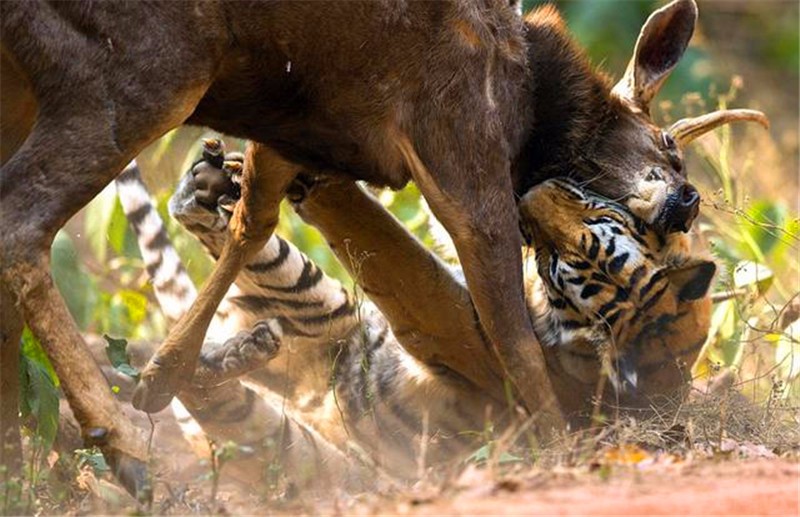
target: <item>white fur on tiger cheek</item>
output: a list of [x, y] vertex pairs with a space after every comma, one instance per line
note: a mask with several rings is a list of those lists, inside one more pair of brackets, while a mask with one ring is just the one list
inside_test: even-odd
[[628, 200], [627, 204], [630, 209], [635, 215], [644, 220], [649, 224], [653, 224], [665, 204], [668, 193], [667, 183], [663, 180], [649, 181], [643, 179], [638, 181], [635, 189], [636, 195]]

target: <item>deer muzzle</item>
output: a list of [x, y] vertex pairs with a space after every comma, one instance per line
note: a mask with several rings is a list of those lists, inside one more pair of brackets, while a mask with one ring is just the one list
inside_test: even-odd
[[655, 225], [658, 231], [663, 234], [667, 234], [680, 231], [684, 232], [688, 232], [693, 222], [699, 213], [700, 195], [696, 188], [689, 183], [685, 183], [668, 195], [666, 199], [660, 215], [655, 221]]

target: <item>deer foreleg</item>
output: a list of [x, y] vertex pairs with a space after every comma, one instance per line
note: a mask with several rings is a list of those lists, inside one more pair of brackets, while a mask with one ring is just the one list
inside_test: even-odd
[[426, 248], [411, 234], [375, 199], [352, 182], [321, 182], [312, 187], [307, 196], [297, 206], [298, 214], [321, 231], [341, 262], [364, 291], [387, 318], [397, 339], [409, 353], [424, 363], [445, 365], [473, 381], [490, 380], [481, 384], [482, 388], [502, 394], [498, 364], [490, 346], [483, 336], [468, 291], [453, 276], [445, 264]]
[[[542, 350], [533, 330], [524, 295], [522, 271], [521, 239], [508, 162], [502, 142], [492, 141], [488, 135], [477, 133], [471, 142], [475, 147], [455, 149], [447, 156], [428, 154], [428, 164], [423, 162], [409, 138], [399, 131], [395, 135], [396, 145], [415, 181], [436, 215], [452, 237], [462, 264], [472, 300], [479, 316], [481, 325], [492, 344], [502, 366], [503, 372], [530, 413], [545, 419], [547, 423], [539, 428], [562, 425], [560, 409], [549, 379]], [[427, 166], [435, 167], [436, 175], [431, 174]], [[481, 386], [492, 379], [482, 379]]]
[[285, 160], [270, 148], [254, 143], [249, 143], [245, 158], [242, 182], [242, 199], [236, 206], [230, 225], [230, 233], [212, 274], [206, 282], [189, 312], [173, 327], [165, 341], [142, 372], [141, 379], [134, 395], [133, 403], [136, 408], [153, 413], [164, 408], [178, 391], [190, 380], [204, 340], [205, 334], [219, 304], [236, 278], [240, 270], [250, 257], [262, 248], [272, 233], [278, 221], [280, 204], [289, 185], [299, 170], [297, 166]]

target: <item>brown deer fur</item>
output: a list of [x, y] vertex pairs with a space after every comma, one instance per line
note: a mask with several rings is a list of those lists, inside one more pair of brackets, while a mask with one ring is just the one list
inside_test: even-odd
[[[48, 248], [56, 231], [103, 188], [146, 145], [180, 123], [199, 124], [259, 142], [251, 145], [242, 198], [232, 222], [235, 235], [192, 311], [180, 322], [144, 373], [136, 404], [148, 410], [160, 409], [189, 376], [211, 314], [243, 261], [272, 232], [283, 191], [297, 172], [340, 175], [398, 188], [413, 178], [454, 239], [480, 321], [524, 404], [532, 412], [558, 413], [525, 307], [521, 271], [520, 240], [514, 196], [545, 177], [561, 174], [575, 175], [606, 196], [638, 201], [637, 208], [650, 221], [668, 228], [677, 213], [681, 226], [691, 222], [692, 213], [675, 212], [671, 200], [687, 187], [679, 150], [668, 145], [647, 114], [647, 103], [688, 44], [697, 14], [693, 0], [678, 0], [653, 14], [641, 33], [629, 72], [612, 93], [610, 84], [592, 69], [553, 10], [545, 7], [522, 20], [504, 0], [418, 2], [398, 0], [351, 2], [53, 2], [24, 0], [0, 2], [2, 37], [2, 175], [1, 184], [2, 283], [12, 299], [16, 318], [25, 318], [50, 355], [86, 438], [95, 437], [130, 490], [141, 489], [144, 440], [132, 433], [110, 392], [90, 395], [83, 388], [104, 383], [50, 279]], [[469, 372], [478, 386], [489, 386], [501, 370], [486, 368]], [[661, 198], [641, 187], [658, 167]], [[18, 325], [3, 325], [3, 347], [18, 341]]]

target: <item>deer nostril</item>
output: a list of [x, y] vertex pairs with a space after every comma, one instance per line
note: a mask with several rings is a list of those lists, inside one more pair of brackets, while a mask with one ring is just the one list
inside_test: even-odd
[[684, 184], [667, 197], [666, 201], [661, 214], [658, 220], [657, 225], [663, 233], [669, 233], [681, 231], [687, 232], [690, 228], [699, 211], [700, 195], [696, 188], [689, 184]]
[[700, 200], [700, 195], [696, 188], [689, 184], [684, 184], [681, 189], [681, 204], [685, 207], [689, 208], [693, 208], [699, 204]]

